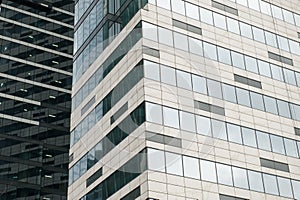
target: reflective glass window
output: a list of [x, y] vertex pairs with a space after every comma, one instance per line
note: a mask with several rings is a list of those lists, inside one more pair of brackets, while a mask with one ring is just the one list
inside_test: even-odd
[[250, 100], [250, 98], [249, 91], [239, 88], [236, 88], [236, 89], [238, 104], [246, 106], [251, 107]]
[[295, 199], [300, 199], [300, 189], [299, 191], [300, 185], [300, 181], [292, 180], [292, 184], [293, 188], [294, 196]]
[[296, 72], [295, 73], [296, 75], [297, 85], [300, 86], [300, 73]]
[[274, 98], [266, 96], [264, 96], [264, 100], [265, 106], [266, 111], [274, 114], [278, 114], [277, 106], [276, 101]]
[[230, 142], [234, 142], [239, 144], [243, 144], [242, 139], [241, 130], [240, 126], [238, 126], [233, 124], [227, 123], [226, 126], [227, 124], [227, 129], [228, 139]]
[[200, 7], [200, 15], [201, 21], [207, 23], [211, 25], [213, 25], [213, 19], [212, 12], [206, 9]]
[[178, 175], [182, 176], [183, 175], [182, 160], [182, 156], [177, 154], [166, 152], [166, 167], [167, 173]]
[[284, 141], [286, 153], [289, 156], [297, 157], [299, 156], [298, 153], [297, 146], [296, 142], [290, 139], [284, 138]]
[[250, 190], [258, 191], [259, 192], [264, 192], [264, 188], [263, 183], [262, 174], [257, 172], [251, 171], [249, 169], [248, 174]]
[[234, 183], [234, 186], [240, 188], [249, 189], [247, 173], [248, 172], [244, 169], [239, 168], [235, 167], [232, 167]]
[[171, 3], [172, 7], [172, 11], [176, 12], [180, 14], [185, 15], [185, 8], [184, 1], [180, 0], [172, 0]]
[[264, 107], [263, 96], [260, 94], [254, 92], [250, 92], [251, 102], [253, 108], [258, 109], [263, 111], [265, 110]]
[[169, 84], [175, 86], [176, 86], [176, 76], [175, 69], [165, 66], [161, 65], [161, 81], [164, 83]]
[[199, 134], [211, 136], [212, 135], [211, 132], [211, 122], [209, 118], [200, 116], [196, 116], [197, 132]]
[[183, 156], [184, 175], [186, 177], [194, 178], [196, 179], [200, 179], [200, 172], [199, 161], [198, 159], [186, 156]]
[[248, 1], [249, 5], [250, 8], [255, 10], [260, 11], [259, 0], [250, 0]]
[[299, 15], [295, 13], [294, 14], [295, 21], [297, 26], [300, 26], [300, 15]]
[[158, 27], [158, 31], [159, 35], [158, 33], [159, 39], [159, 43], [164, 44], [169, 46], [173, 46], [173, 38], [172, 31], [169, 30], [164, 28]]
[[190, 52], [195, 54], [198, 55], [203, 56], [203, 52], [202, 41], [189, 37], [188, 39], [189, 45], [189, 50]]
[[206, 79], [203, 77], [198, 76], [194, 75], [192, 75], [193, 85], [193, 91], [204, 94], [207, 94]]
[[257, 60], [254, 58], [247, 56], [245, 56], [246, 69], [249, 71], [256, 73], [258, 73]]
[[199, 13], [198, 6], [195, 5], [187, 2], [185, 2], [186, 10], [186, 15], [191, 18], [198, 20], [199, 20]]
[[285, 116], [283, 117], [291, 118], [290, 110], [289, 108], [289, 104], [287, 102], [279, 100], [277, 100], [278, 109], [280, 117], [281, 116]]
[[163, 115], [164, 125], [179, 129], [179, 122], [178, 111], [174, 109], [166, 107], [163, 107]]
[[165, 172], [165, 161], [164, 152], [162, 151], [157, 150], [153, 149], [148, 149], [147, 156], [148, 154], [148, 167], [151, 171], [152, 170], [158, 171]]
[[231, 101], [229, 102], [237, 103], [236, 92], [234, 87], [229, 85], [225, 84], [222, 83], [222, 87], [223, 97], [226, 101]]
[[183, 88], [190, 90], [192, 90], [192, 85], [191, 74], [182, 71], [176, 70], [177, 80], [177, 86]]
[[295, 24], [294, 17], [293, 18], [293, 13], [284, 9], [282, 9], [284, 20], [284, 21], [288, 22], [292, 24]]
[[260, 1], [260, 4], [261, 12], [268, 15], [272, 15], [271, 12], [271, 7], [269, 3], [262, 1]]
[[296, 81], [295, 74], [294, 72], [288, 69], [283, 68], [283, 72], [285, 81], [290, 84], [295, 85], [296, 85]]
[[175, 48], [182, 49], [180, 50], [188, 51], [188, 41], [187, 36], [176, 32], [174, 32], [174, 40]]
[[300, 47], [299, 43], [291, 40], [289, 40], [289, 44], [291, 53], [298, 54], [296, 55], [300, 55]]
[[223, 184], [233, 186], [233, 182], [232, 175], [231, 167], [229, 166], [217, 163], [216, 165], [217, 169], [218, 181], [219, 184]]
[[213, 119], [211, 121], [212, 123], [213, 137], [225, 140], [227, 140], [226, 128], [225, 123], [225, 122]]
[[227, 28], [225, 16], [222, 15], [214, 12], [213, 14], [214, 22], [215, 26], [222, 29], [227, 30]]
[[279, 195], [279, 193], [277, 183], [276, 177], [272, 175], [267, 174], [263, 174], [263, 179], [265, 188], [265, 192], [269, 194]]
[[266, 151], [271, 151], [271, 145], [270, 138], [269, 134], [264, 133], [259, 131], [256, 131], [257, 140], [258, 146], [259, 149], [268, 150]]
[[215, 182], [216, 184], [217, 180], [216, 173], [216, 168], [215, 163], [209, 161], [201, 160], [200, 161], [201, 177], [202, 180], [207, 181]]
[[196, 132], [195, 122], [195, 118], [194, 114], [189, 113], [181, 111], [180, 112], [180, 121], [181, 129], [184, 130], [192, 132]]
[[276, 35], [270, 32], [266, 31], [265, 32], [265, 36], [267, 44], [274, 47], [278, 48], [277, 40]]
[[157, 6], [170, 10], [170, 0], [157, 0]]
[[219, 62], [221, 62], [225, 64], [231, 65], [231, 60], [230, 51], [227, 49], [221, 47], [217, 47], [218, 54], [218, 58]]
[[234, 66], [238, 68], [245, 69], [245, 65], [244, 56], [242, 54], [235, 52], [232, 51], [231, 53], [233, 65]]
[[220, 82], [215, 81], [210, 79], [208, 79], [207, 82], [208, 88], [208, 92], [209, 96], [215, 97], [221, 99], [222, 99], [222, 95], [221, 86]]
[[258, 60], [258, 66], [260, 74], [265, 76], [267, 77], [271, 77], [269, 78], [273, 77], [271, 75], [271, 71], [270, 64], [264, 61]]
[[157, 104], [147, 103], [146, 104], [146, 120], [150, 122], [159, 123], [157, 124], [162, 124], [162, 106]]
[[272, 148], [273, 152], [283, 154], [283, 155], [285, 154], [285, 150], [283, 140], [283, 138], [275, 135], [270, 135]]
[[251, 26], [242, 22], [240, 22], [241, 35], [251, 39], [253, 39], [252, 30]]
[[216, 46], [205, 42], [203, 42], [204, 50], [204, 56], [214, 60], [217, 60], [217, 50]]
[[275, 5], [271, 5], [271, 8], [273, 16], [279, 19], [283, 20], [283, 18], [282, 9]]
[[158, 41], [158, 35], [157, 26], [154, 25], [149, 23], [143, 22], [143, 37], [144, 37], [151, 40], [156, 41]]
[[144, 69], [145, 77], [151, 79], [158, 81], [160, 81], [160, 68], [158, 63], [151, 62], [146, 60], [144, 60]]
[[239, 35], [240, 35], [240, 30], [238, 21], [234, 19], [227, 17], [227, 23], [228, 31], [235, 33]]
[[265, 39], [264, 32], [263, 30], [255, 27], [252, 27], [253, 32], [254, 40], [264, 43], [265, 43]]
[[300, 106], [294, 104], [290, 104], [291, 114], [292, 114], [292, 118], [297, 120], [300, 121]]
[[257, 148], [257, 145], [255, 131], [253, 130], [248, 128], [242, 127], [242, 133], [243, 141], [245, 145]]
[[290, 50], [289, 51], [289, 46], [288, 39], [284, 37], [282, 37], [278, 35], [277, 36], [279, 47], [281, 49], [289, 52]]

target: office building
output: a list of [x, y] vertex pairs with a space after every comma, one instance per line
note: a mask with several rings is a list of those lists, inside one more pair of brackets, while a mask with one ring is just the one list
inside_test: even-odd
[[0, 200], [62, 200], [67, 198], [69, 150], [71, 102], [71, 93], [72, 83], [74, 2], [70, 0], [50, 0], [46, 1], [26, 0], [1, 0], [0, 5]]
[[141, 199], [171, 200], [180, 199], [198, 200], [287, 199], [300, 199], [300, 89], [300, 48], [299, 44], [300, 22], [300, 2], [296, 0], [285, 1], [281, 0], [266, 1], [260, 0], [216, 0], [212, 1], [200, 0], [112, 0], [79, 1], [75, 4], [75, 35], [71, 130], [68, 199], [72, 200], [119, 199], [124, 200]]

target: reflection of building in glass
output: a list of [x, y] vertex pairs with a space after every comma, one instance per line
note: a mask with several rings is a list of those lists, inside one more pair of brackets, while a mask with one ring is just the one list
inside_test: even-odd
[[73, 44], [73, 34], [74, 2], [70, 0], [41, 1], [29, 0], [2, 0], [0, 4], [0, 133], [0, 199], [7, 200], [17, 199], [24, 200], [34, 199], [55, 200], [66, 199], [68, 180], [68, 164], [69, 130], [71, 103], [71, 99]]
[[188, 0], [150, 0], [120, 1], [96, 0], [88, 2], [80, 0], [75, 4], [75, 41], [71, 128], [71, 139], [68, 198], [84, 200], [103, 199], [207, 199], [211, 200], [260, 199], [300, 199], [300, 173], [298, 169], [300, 152], [300, 103], [299, 99], [300, 72], [296, 67], [300, 61], [300, 50], [298, 34], [300, 25], [299, 2], [295, 0], [285, 4], [267, 2], [260, 0], [228, 0], [224, 2]]

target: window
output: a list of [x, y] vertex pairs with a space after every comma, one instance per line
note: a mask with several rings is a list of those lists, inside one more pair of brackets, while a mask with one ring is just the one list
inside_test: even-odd
[[229, 102], [237, 103], [236, 92], [234, 87], [229, 85], [225, 84], [222, 83], [222, 86], [223, 96], [226, 101], [231, 101]]
[[184, 130], [192, 132], [196, 132], [195, 122], [195, 118], [194, 114], [189, 113], [181, 111], [180, 112], [180, 121], [181, 129]]
[[243, 141], [245, 145], [257, 148], [257, 144], [256, 139], [255, 131], [251, 129], [242, 127], [242, 131]]
[[254, 92], [250, 92], [251, 102], [253, 108], [258, 109], [264, 111], [264, 107], [263, 96], [259, 94]]
[[259, 0], [250, 0], [248, 1], [249, 5], [250, 8], [255, 10], [260, 11], [259, 1], [260, 2]]
[[195, 54], [198, 55], [203, 56], [203, 52], [202, 41], [189, 37], [188, 39], [189, 45], [189, 50], [190, 52]]
[[278, 48], [278, 46], [277, 42], [276, 35], [270, 32], [266, 31], [265, 30], [265, 35], [267, 44], [274, 47]]
[[236, 89], [238, 104], [246, 106], [251, 107], [250, 100], [250, 98], [249, 91], [239, 88], [236, 88]]
[[290, 110], [289, 108], [289, 104], [287, 102], [279, 100], [277, 100], [278, 109], [279, 113], [279, 115], [284, 117], [291, 118]]
[[[158, 27], [159, 39], [159, 43], [164, 44], [169, 46], [173, 46], [173, 38], [172, 31], [169, 30], [164, 28]], [[161, 2], [160, 0], [159, 2]]]
[[271, 71], [269, 63], [268, 63], [264, 61], [258, 60], [258, 66], [260, 74], [270, 78], [272, 77], [271, 75]]
[[299, 55], [300, 55], [300, 48], [299, 43], [291, 40], [289, 40], [289, 44], [291, 52], [292, 53]]
[[198, 6], [192, 4], [187, 2], [185, 2], [186, 10], [186, 15], [191, 18], [198, 20], [199, 20], [199, 15]]
[[167, 173], [183, 176], [182, 160], [182, 156], [177, 154], [166, 152], [166, 167]]
[[245, 56], [246, 69], [251, 72], [258, 73], [257, 60], [254, 58], [247, 56]]
[[292, 24], [295, 24], [294, 17], [293, 18], [293, 13], [284, 9], [282, 9], [284, 20], [284, 21], [288, 22]]
[[279, 19], [283, 20], [282, 9], [274, 5], [271, 5], [271, 9], [274, 17], [275, 17]]
[[157, 150], [153, 149], [148, 149], [147, 156], [148, 154], [148, 167], [151, 171], [152, 170], [158, 171], [165, 172], [165, 163], [164, 152], [162, 151]]
[[290, 50], [289, 51], [289, 46], [288, 39], [280, 36], [278, 34], [277, 37], [280, 50], [281, 49], [289, 52]]
[[172, 7], [172, 11], [176, 12], [180, 14], [185, 15], [185, 8], [184, 1], [180, 0], [173, 0], [171, 1]]
[[170, 0], [166, 0], [160, 1], [158, 0], [157, 2], [157, 6], [170, 10]]
[[202, 180], [206, 181], [215, 182], [216, 184], [217, 180], [216, 173], [216, 168], [215, 163], [203, 160], [200, 160], [201, 177]]
[[175, 48], [182, 49], [180, 50], [188, 51], [188, 45], [187, 36], [176, 32], [174, 32], [174, 40]]
[[214, 19], [214, 23], [216, 27], [226, 30], [227, 30], [226, 19], [225, 21], [225, 16], [222, 15], [214, 12], [213, 15]]
[[254, 40], [258, 41], [262, 43], [266, 43], [265, 40], [264, 31], [261, 29], [254, 27], [252, 27], [253, 32]]
[[161, 81], [164, 83], [169, 84], [171, 85], [176, 86], [176, 80], [175, 69], [162, 65], [161, 66]]
[[230, 142], [234, 142], [239, 144], [243, 144], [242, 139], [241, 132], [241, 128], [239, 126], [232, 124], [227, 123], [227, 127], [228, 139]]
[[244, 169], [238, 168], [236, 167], [232, 167], [234, 182], [234, 186], [237, 187], [247, 189], [249, 189], [247, 173], [248, 172]]
[[264, 99], [266, 111], [274, 114], [278, 114], [277, 106], [276, 101], [274, 98], [266, 96], [264, 96]]
[[231, 65], [231, 60], [230, 51], [227, 49], [221, 47], [217, 47], [218, 54], [218, 58], [219, 62], [221, 62], [225, 64]]
[[285, 155], [285, 151], [283, 142], [283, 138], [278, 136], [272, 135], [270, 135], [272, 148], [273, 150], [273, 152]]
[[253, 39], [252, 31], [251, 26], [242, 22], [240, 22], [241, 35], [251, 39]]
[[166, 107], [163, 107], [163, 113], [164, 125], [179, 129], [179, 124], [178, 111], [174, 109]]
[[252, 171], [248, 171], [248, 175], [249, 181], [250, 190], [252, 190], [260, 192], [264, 192], [264, 189], [262, 179], [263, 181], [262, 176], [262, 174], [257, 172]]
[[196, 116], [197, 129], [197, 133], [199, 134], [211, 136], [212, 135], [211, 132], [211, 123], [209, 118], [204, 117], [200, 116]]
[[227, 136], [226, 131], [225, 122], [220, 121], [218, 120], [212, 119], [212, 127], [213, 137], [225, 140], [227, 140]]
[[150, 122], [159, 123], [157, 124], [162, 124], [162, 106], [160, 105], [148, 103], [146, 103], [146, 120]]
[[192, 88], [191, 75], [189, 73], [177, 70], [176, 69], [177, 79], [177, 86], [183, 88], [190, 90], [192, 90]]
[[211, 25], [214, 25], [213, 22], [212, 12], [203, 8], [200, 7], [200, 15], [201, 21]]
[[152, 62], [151, 62], [144, 60], [144, 69], [145, 77], [151, 79], [158, 81], [160, 81], [160, 71], [159, 64]]
[[260, 1], [261, 12], [268, 15], [272, 16], [271, 11], [271, 7], [269, 3], [262, 1]]
[[292, 180], [292, 184], [294, 193], [294, 198], [296, 199], [300, 199], [300, 189], [299, 191], [300, 185], [300, 181]]
[[286, 148], [286, 153], [288, 156], [292, 156], [298, 158], [299, 155], [298, 154], [296, 142], [292, 140], [285, 138], [284, 137], [285, 150]]
[[192, 75], [193, 85], [193, 91], [204, 94], [207, 94], [206, 79], [204, 77], [200, 77], [195, 75]]
[[284, 69], [283, 67], [283, 72], [285, 81], [290, 84], [295, 85], [296, 85], [296, 80], [294, 72], [288, 69]]
[[267, 150], [267, 151], [271, 151], [271, 147], [270, 138], [268, 134], [258, 131], [256, 131], [257, 141], [259, 150], [260, 149]]
[[211, 59], [216, 60], [217, 60], [217, 51], [216, 46], [205, 42], [203, 42], [204, 50], [204, 56]]
[[186, 156], [183, 156], [184, 175], [186, 177], [194, 178], [196, 179], [200, 179], [200, 172], [199, 161], [198, 159]]
[[232, 57], [233, 66], [238, 68], [245, 69], [245, 65], [244, 56], [242, 54], [235, 52], [232, 51], [231, 53]]
[[143, 22], [142, 27], [143, 25], [143, 36], [148, 39], [155, 41], [158, 41], [157, 30], [157, 26], [154, 25], [149, 23]]
[[269, 194], [279, 195], [277, 183], [276, 177], [272, 175], [267, 174], [263, 174], [264, 185], [265, 187], [265, 192]]
[[234, 19], [227, 17], [227, 23], [228, 31], [232, 32], [236, 34], [240, 35], [240, 30], [238, 21]]
[[229, 166], [217, 163], [216, 165], [217, 167], [218, 183], [228, 185], [233, 186], [233, 182], [232, 175], [231, 167]]
[[220, 82], [219, 82], [212, 80], [208, 79], [207, 82], [208, 88], [208, 92], [209, 96], [215, 97], [221, 99], [222, 99], [222, 95], [221, 86]]

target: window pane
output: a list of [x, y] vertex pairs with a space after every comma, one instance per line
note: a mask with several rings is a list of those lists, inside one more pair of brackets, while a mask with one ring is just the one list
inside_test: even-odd
[[222, 84], [222, 90], [224, 99], [231, 102], [236, 103], [237, 101], [235, 88], [232, 86], [226, 84]]
[[207, 82], [208, 88], [208, 92], [209, 96], [215, 97], [221, 99], [222, 99], [222, 95], [221, 86], [220, 82], [219, 82], [212, 80], [208, 79]]
[[242, 127], [242, 132], [243, 140], [244, 144], [249, 146], [257, 148], [256, 138], [255, 131], [251, 129]]
[[176, 69], [177, 79], [177, 86], [183, 88], [190, 90], [192, 90], [192, 88], [191, 75], [189, 73], [177, 70]]
[[213, 13], [214, 21], [215, 26], [219, 28], [221, 28], [225, 30], [227, 30], [226, 22], [225, 18], [226, 17], [222, 15], [217, 13]]
[[294, 104], [290, 104], [291, 114], [292, 112], [292, 118], [296, 120], [300, 121], [300, 106]]
[[209, 118], [204, 117], [200, 116], [196, 116], [197, 132], [199, 134], [211, 136], [212, 135], [211, 132], [211, 123]]
[[288, 22], [292, 24], [295, 24], [294, 17], [293, 18], [293, 13], [284, 9], [282, 9], [284, 20], [284, 21]]
[[163, 0], [161, 1], [157, 0], [157, 6], [170, 10], [170, 0]]
[[197, 6], [187, 2], [185, 2], [186, 4], [185, 3], [186, 9], [186, 15], [191, 18], [198, 20], [199, 20], [199, 13], [198, 8]]
[[179, 129], [179, 124], [178, 111], [174, 109], [166, 107], [163, 107], [163, 113], [164, 125]]
[[204, 56], [211, 59], [216, 60], [217, 60], [217, 51], [216, 46], [205, 42], [203, 42], [204, 50]]
[[219, 184], [223, 184], [232, 186], [233, 185], [231, 167], [226, 165], [220, 164], [217, 163], [217, 168], [218, 182]]
[[278, 153], [285, 155], [285, 151], [283, 142], [283, 138], [278, 136], [272, 135], [270, 135], [272, 148], [273, 152]]
[[193, 83], [193, 91], [204, 94], [207, 94], [206, 79], [203, 77], [198, 76], [194, 75], [192, 75]]
[[240, 35], [240, 30], [238, 21], [234, 19], [227, 17], [227, 21], [228, 31], [235, 33], [239, 35]]
[[200, 9], [200, 15], [201, 21], [207, 23], [211, 25], [213, 25], [213, 21], [212, 12], [208, 10], [201, 8]]
[[257, 60], [254, 58], [247, 56], [245, 56], [246, 69], [249, 71], [256, 73], [258, 73]]
[[231, 65], [231, 60], [230, 51], [224, 48], [220, 47], [217, 48], [218, 54], [218, 58], [219, 62], [221, 62], [225, 64]]
[[172, 7], [172, 11], [176, 12], [180, 14], [185, 15], [185, 8], [184, 1], [180, 0], [173, 0], [171, 1]]
[[143, 22], [142, 27], [143, 25], [143, 36], [148, 39], [155, 41], [158, 41], [157, 32], [157, 26], [154, 25], [149, 23]]
[[245, 69], [245, 65], [244, 56], [242, 54], [235, 52], [232, 51], [231, 53], [232, 57], [233, 66], [237, 67], [238, 68]]
[[300, 55], [300, 48], [299, 43], [291, 40], [289, 40], [289, 44], [291, 52], [292, 53], [299, 55]]
[[164, 28], [159, 27], [158, 29], [159, 37], [159, 43], [165, 44], [166, 45], [173, 46], [173, 38], [172, 31], [168, 30]]
[[287, 102], [279, 100], [277, 100], [278, 109], [279, 113], [279, 115], [284, 117], [291, 118], [291, 116], [289, 106]]
[[144, 63], [145, 77], [151, 79], [158, 81], [160, 81], [160, 71], [159, 64], [157, 63], [152, 62], [145, 60], [144, 59]]
[[175, 48], [182, 49], [180, 50], [188, 51], [188, 45], [187, 36], [176, 32], [174, 32], [174, 40]]
[[243, 89], [237, 88], [236, 89], [238, 104], [246, 106], [251, 107], [250, 100], [250, 98], [249, 91]]
[[258, 148], [261, 149], [269, 151], [271, 151], [271, 147], [270, 138], [268, 134], [258, 131], [256, 131], [257, 140], [258, 144]]
[[277, 35], [277, 37], [280, 50], [281, 49], [289, 52], [290, 50], [289, 51], [289, 46], [288, 39]]
[[258, 0], [250, 0], [248, 1], [249, 5], [250, 8], [255, 10], [260, 11], [259, 2]]
[[217, 120], [212, 119], [212, 127], [213, 137], [215, 138], [224, 139], [222, 140], [227, 140], [227, 136], [226, 131], [225, 122], [224, 122]]
[[146, 103], [146, 120], [150, 122], [159, 123], [157, 124], [162, 124], [162, 106], [160, 105], [148, 103]]
[[265, 30], [265, 35], [267, 44], [274, 47], [278, 48], [277, 42], [276, 35], [270, 32], [266, 31]]
[[283, 20], [282, 9], [274, 5], [271, 5], [271, 8], [273, 16], [279, 19]]
[[189, 50], [190, 52], [195, 54], [198, 55], [203, 56], [203, 52], [202, 41], [189, 37], [188, 39], [189, 43]]
[[285, 138], [284, 137], [284, 141], [286, 153], [289, 156], [297, 157], [299, 156], [298, 154], [296, 142], [292, 140]]
[[181, 129], [184, 130], [192, 132], [196, 132], [195, 123], [195, 118], [194, 114], [189, 113], [181, 111], [180, 112], [180, 121]]
[[200, 173], [199, 160], [195, 158], [184, 156], [183, 157], [184, 172], [184, 176], [187, 177], [198, 179], [200, 179]]
[[258, 60], [258, 65], [260, 74], [265, 76], [267, 77], [271, 77], [269, 78], [273, 77], [271, 75], [271, 71], [269, 63], [268, 63], [264, 61]]
[[272, 175], [267, 174], [263, 174], [264, 185], [265, 187], [265, 192], [269, 194], [279, 195], [277, 183], [276, 177]]
[[298, 181], [292, 180], [292, 184], [294, 193], [294, 198], [296, 199], [300, 199], [300, 189], [299, 191], [300, 185], [300, 181]]
[[158, 171], [165, 172], [165, 163], [164, 152], [162, 151], [157, 150], [153, 149], [148, 149], [147, 156], [148, 154], [148, 167], [151, 171], [152, 170]]
[[227, 123], [227, 129], [228, 139], [230, 142], [234, 142], [239, 144], [243, 144], [242, 139], [241, 132], [241, 128], [239, 126]]
[[239, 168], [235, 167], [232, 167], [234, 182], [234, 186], [237, 187], [247, 189], [249, 189], [247, 173], [248, 172], [244, 169]]
[[259, 94], [254, 92], [250, 92], [251, 102], [252, 107], [256, 109], [258, 109], [264, 111], [264, 107], [263, 96]]
[[182, 176], [183, 175], [182, 160], [182, 156], [177, 154], [166, 152], [166, 167], [167, 173], [178, 175]]
[[264, 31], [261, 29], [254, 27], [252, 27], [253, 32], [254, 40], [264, 43], [266, 43], [265, 40]]
[[252, 30], [251, 26], [247, 24], [240, 22], [241, 35], [251, 39], [253, 39]]
[[262, 174], [257, 172], [252, 171], [248, 171], [248, 175], [249, 181], [250, 190], [252, 190], [260, 192], [264, 192], [264, 189], [262, 179]]
[[266, 96], [264, 96], [264, 100], [266, 111], [274, 114], [278, 114], [277, 106], [276, 101], [274, 98]]
[[260, 1], [261, 12], [268, 15], [273, 15], [271, 13], [271, 9], [270, 4], [263, 1]]
[[215, 183], [217, 182], [216, 173], [216, 168], [215, 163], [203, 160], [200, 160], [201, 177], [202, 180], [207, 181], [215, 182]]
[[161, 65], [161, 81], [164, 83], [169, 84], [175, 86], [176, 86], [176, 80], [175, 69]]
[[283, 72], [285, 81], [286, 82], [293, 85], [296, 85], [296, 80], [294, 72], [288, 69], [283, 68]]

